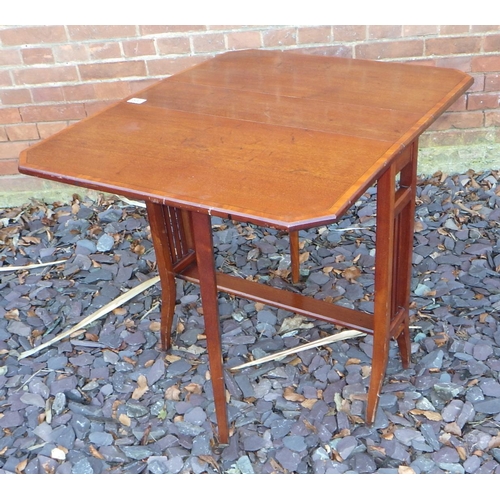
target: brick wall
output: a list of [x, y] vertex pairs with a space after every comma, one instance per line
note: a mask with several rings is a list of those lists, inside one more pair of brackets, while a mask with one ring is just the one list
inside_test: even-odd
[[17, 158], [21, 150], [96, 111], [102, 106], [143, 88], [160, 78], [167, 77], [224, 51], [252, 48], [295, 50], [318, 54], [451, 67], [468, 72], [476, 79], [474, 85], [421, 139], [420, 147], [473, 145], [479, 143], [500, 144], [500, 26], [427, 25], [423, 26], [380, 25], [366, 26], [217, 26], [83, 25], [53, 26], [0, 26], [0, 175], [17, 174]]

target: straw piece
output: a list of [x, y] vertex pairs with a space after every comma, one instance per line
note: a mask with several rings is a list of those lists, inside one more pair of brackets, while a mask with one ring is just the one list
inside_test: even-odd
[[348, 330], [311, 342], [270, 355], [230, 368], [230, 371], [236, 371], [248, 367], [253, 366], [276, 359], [285, 357], [292, 354], [331, 343], [361, 336], [365, 336], [367, 334], [354, 330]]
[[22, 270], [27, 270], [37, 268], [50, 266], [60, 264], [65, 262], [69, 259], [62, 259], [62, 260], [47, 262], [48, 263], [43, 263], [31, 264], [23, 266], [4, 266], [0, 267], [0, 272], [12, 272]]
[[161, 279], [157, 276], [146, 281], [135, 287], [123, 294], [85, 318], [75, 326], [59, 334], [52, 339], [30, 350], [24, 352], [19, 355], [18, 359], [23, 359], [34, 354], [47, 347], [69, 336], [78, 330], [83, 328], [128, 301], [155, 284]]

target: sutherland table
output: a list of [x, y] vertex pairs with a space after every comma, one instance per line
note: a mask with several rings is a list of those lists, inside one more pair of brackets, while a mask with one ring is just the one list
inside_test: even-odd
[[[229, 441], [218, 308], [217, 290], [223, 291], [374, 335], [371, 377], [367, 400], [366, 423], [373, 423], [387, 363], [390, 338], [397, 340], [404, 367], [410, 363], [409, 304], [418, 136], [472, 84], [472, 78], [457, 70], [424, 66], [306, 55], [290, 52], [251, 50], [225, 53], [160, 82], [72, 126], [22, 152], [19, 169], [22, 173], [144, 200], [147, 207], [162, 289], [162, 348], [168, 348], [176, 298], [175, 276], [200, 284], [213, 391], [220, 443]], [[377, 196], [374, 315], [220, 273], [215, 270], [210, 215], [289, 230], [293, 279], [298, 280], [298, 230], [336, 222], [371, 185], [377, 184]]]

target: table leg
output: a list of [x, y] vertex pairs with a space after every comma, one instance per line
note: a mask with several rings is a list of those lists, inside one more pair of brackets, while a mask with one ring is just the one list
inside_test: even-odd
[[411, 346], [409, 328], [409, 310], [411, 278], [411, 265], [412, 261], [415, 207], [417, 163], [418, 146], [416, 141], [412, 144], [411, 161], [400, 171], [400, 189], [409, 191], [407, 200], [397, 217], [398, 226], [395, 241], [395, 280], [394, 284], [395, 290], [395, 301], [393, 309], [393, 316], [397, 313], [398, 309], [405, 308], [406, 312], [401, 333], [397, 337], [403, 368], [409, 368]]
[[160, 276], [162, 304], [161, 307], [161, 349], [166, 350], [171, 347], [171, 333], [173, 321], [176, 297], [175, 278], [173, 270], [173, 260], [169, 237], [168, 227], [169, 221], [163, 205], [147, 201], [146, 204], [156, 258], [158, 272]]
[[366, 422], [371, 425], [374, 421], [387, 365], [390, 339], [395, 338], [398, 343], [403, 366], [407, 369], [410, 359], [409, 310], [412, 246], [413, 240], [415, 188], [416, 182], [416, 165], [417, 145], [416, 140], [412, 145], [410, 161], [400, 169], [400, 185], [396, 192], [396, 178], [397, 172], [395, 162], [390, 166], [377, 182], [377, 226], [376, 241], [374, 331], [372, 367], [366, 414]]
[[393, 168], [389, 168], [377, 182], [377, 227], [376, 232], [374, 322], [373, 349], [371, 375], [368, 396], [366, 416], [367, 425], [374, 423], [380, 393], [388, 360], [392, 297], [394, 252], [394, 233], [395, 177]]
[[299, 242], [299, 231], [291, 230], [289, 232], [290, 252], [291, 267], [292, 275], [292, 279], [293, 283], [298, 283], [300, 280], [300, 265]]
[[218, 297], [215, 268], [211, 219], [209, 215], [193, 212], [192, 219], [193, 233], [195, 237], [195, 247], [197, 264], [200, 278], [199, 284], [201, 295], [209, 360], [210, 370], [218, 428], [219, 442], [224, 444], [229, 441], [228, 426], [222, 354], [222, 350], [218, 304]]

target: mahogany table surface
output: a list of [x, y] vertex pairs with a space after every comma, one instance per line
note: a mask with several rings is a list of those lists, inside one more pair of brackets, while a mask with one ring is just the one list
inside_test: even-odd
[[382, 175], [384, 168], [433, 122], [474, 80], [459, 70], [415, 65], [307, 55], [291, 52], [247, 50], [222, 54], [188, 70], [161, 81], [134, 95], [141, 103], [130, 102], [129, 97], [35, 145], [21, 153], [19, 172], [72, 184], [228, 218], [232, 217], [284, 229], [300, 229], [335, 222], [368, 187]]

